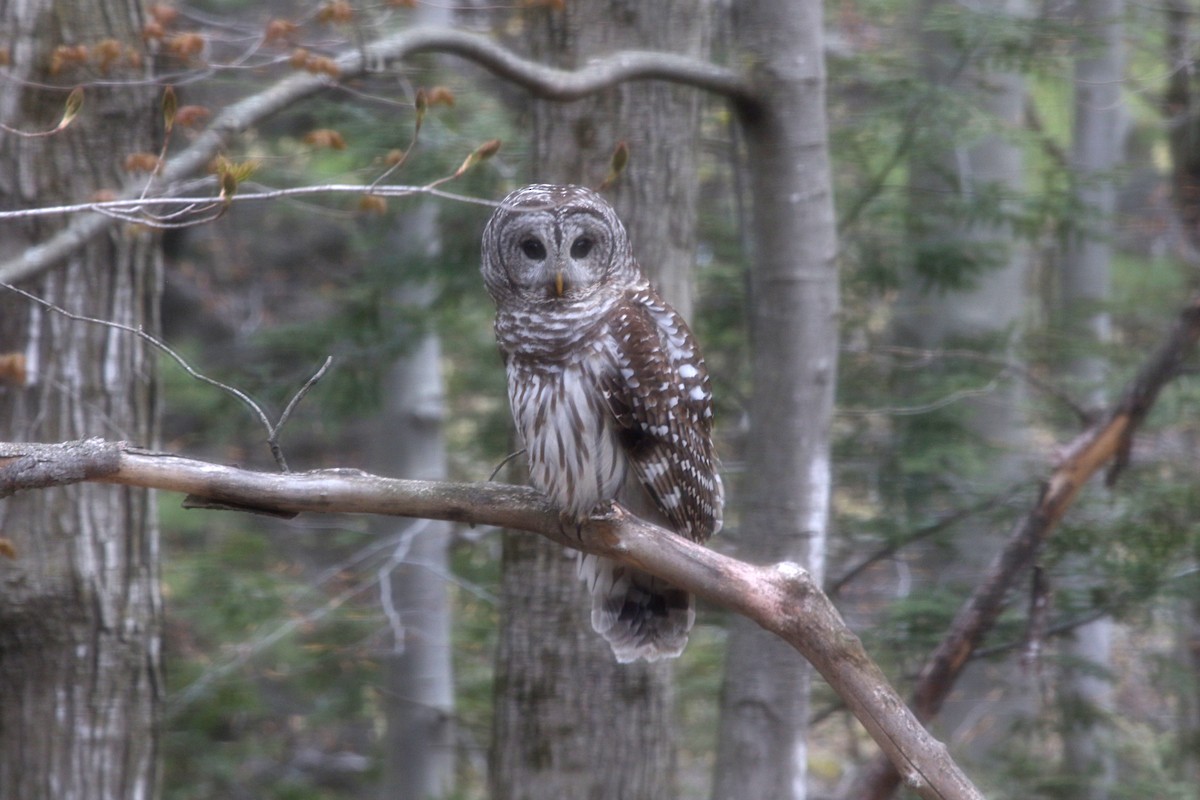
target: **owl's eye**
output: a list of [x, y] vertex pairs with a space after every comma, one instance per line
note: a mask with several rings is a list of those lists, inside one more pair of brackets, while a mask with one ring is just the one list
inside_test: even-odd
[[581, 236], [574, 241], [571, 246], [570, 253], [571, 257], [578, 259], [586, 257], [594, 245], [594, 241], [590, 238], [585, 236]]
[[547, 255], [545, 247], [539, 240], [533, 238], [529, 238], [522, 241], [519, 246], [525, 255], [532, 260], [543, 260]]

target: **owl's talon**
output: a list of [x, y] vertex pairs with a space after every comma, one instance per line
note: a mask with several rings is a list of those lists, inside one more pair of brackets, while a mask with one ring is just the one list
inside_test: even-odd
[[602, 501], [593, 508], [590, 514], [591, 519], [611, 521], [620, 517], [620, 505], [615, 501], [610, 500], [606, 501]]
[[559, 515], [560, 529], [565, 537], [573, 534], [575, 541], [582, 542], [582, 529], [587, 520], [581, 520], [570, 514], [562, 510]]

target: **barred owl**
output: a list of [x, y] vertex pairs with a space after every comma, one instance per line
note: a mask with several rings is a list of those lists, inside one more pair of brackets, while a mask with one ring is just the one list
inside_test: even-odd
[[[532, 185], [507, 195], [486, 226], [482, 247], [482, 275], [497, 308], [495, 331], [506, 367], [511, 410], [529, 462], [531, 481], [569, 520], [580, 523], [615, 500], [640, 516], [696, 541], [703, 542], [721, 527], [723, 494], [711, 437], [712, 411], [708, 373], [691, 333], [681, 316], [661, 299], [636, 262], [624, 228], [610, 205], [594, 191], [576, 186]], [[678, 656], [684, 647], [695, 616], [693, 596], [649, 574], [586, 554], [578, 567], [592, 594], [592, 626], [606, 639], [620, 662]]]

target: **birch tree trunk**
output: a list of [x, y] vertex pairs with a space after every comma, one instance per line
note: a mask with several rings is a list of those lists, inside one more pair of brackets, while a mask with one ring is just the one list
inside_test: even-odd
[[[373, 527], [389, 526], [398, 539], [389, 584], [392, 652], [385, 657], [387, 680], [385, 757], [380, 796], [435, 800], [450, 797], [454, 789], [456, 750], [452, 624], [449, 548], [454, 526], [437, 520], [376, 520]], [[440, 338], [436, 331], [411, 330], [411, 347], [392, 364], [384, 383], [380, 425], [373, 433], [373, 460], [399, 477], [442, 480], [449, 478], [444, 427], [446, 407]], [[443, 253], [437, 203], [423, 203], [415, 212], [402, 215], [395, 226], [395, 251], [431, 261]], [[403, 325], [406, 318], [426, 316], [435, 294], [433, 285], [398, 287], [393, 325]], [[413, 10], [418, 24], [450, 26], [454, 15], [450, 6], [422, 5]]]
[[[1094, 350], [1111, 339], [1111, 323], [1105, 305], [1110, 298], [1113, 218], [1116, 196], [1113, 171], [1121, 164], [1125, 124], [1121, 93], [1124, 65], [1123, 40], [1124, 0], [1080, 0], [1075, 7], [1076, 46], [1072, 164], [1077, 206], [1090, 215], [1068, 241], [1061, 272], [1060, 316], [1068, 341], [1093, 352], [1073, 352], [1067, 364], [1072, 380], [1085, 391], [1089, 408], [1104, 408], [1106, 363]], [[1105, 617], [1077, 629], [1068, 644], [1069, 660], [1087, 666], [1066, 671], [1059, 687], [1065, 717], [1063, 770], [1079, 784], [1074, 796], [1086, 800], [1106, 800], [1115, 781], [1115, 755], [1100, 714], [1114, 708], [1114, 686], [1105, 675], [1112, 667], [1111, 641], [1115, 622]]]
[[[0, 796], [16, 800], [97, 798], [123, 800], [154, 797], [158, 789], [156, 720], [161, 696], [158, 543], [153, 493], [93, 485], [77, 485], [0, 500], [0, 535], [12, 544], [17, 557], [0, 561]], [[65, 319], [0, 289], [0, 348], [26, 357], [25, 385], [0, 386], [0, 434], [20, 440], [112, 436], [153, 447], [156, 434], [155, 366], [137, 337]], [[157, 99], [144, 68], [123, 59], [112, 66], [103, 83], [89, 85], [82, 113], [66, 131], [33, 139], [0, 132], [0, 209], [84, 201], [100, 190], [117, 188], [126, 177], [120, 164], [128, 152], [156, 151]], [[98, 75], [94, 65], [53, 73], [52, 54], [57, 45], [93, 45], [107, 37], [140, 54], [141, 6], [127, 0], [0, 3], [0, 44], [9, 53], [8, 79], [0, 83], [0, 123], [26, 131], [51, 130], [62, 117], [68, 88]], [[156, 235], [116, 228], [70, 256], [64, 264], [23, 288], [75, 313], [157, 331], [160, 252]], [[15, 256], [51, 235], [61, 223], [46, 220], [0, 226], [0, 260]]]
[[[391, 652], [385, 655], [387, 728], [381, 798], [399, 797], [426, 800], [449, 797], [453, 790], [455, 771], [455, 740], [451, 594], [447, 582], [452, 524], [431, 520], [392, 520], [380, 518], [371, 524], [375, 530], [397, 536], [388, 586], [390, 605], [386, 615], [392, 627]], [[391, 365], [384, 383], [383, 409], [372, 432], [373, 461], [398, 477], [445, 481], [448, 476], [444, 435], [445, 399], [440, 340], [435, 332], [413, 330], [411, 347]], [[400, 220], [395, 251], [432, 259], [441, 252], [435, 204], [429, 202]], [[394, 324], [402, 326], [404, 318], [426, 314], [434, 293], [431, 286], [398, 289]]]
[[[752, 80], [763, 100], [757, 107], [739, 109], [746, 141], [754, 220], [754, 257], [751, 278], [751, 331], [753, 394], [740, 527], [746, 532], [737, 545], [737, 556], [756, 562], [790, 559], [807, 567], [819, 584], [823, 575], [831, 480], [830, 429], [836, 381], [839, 297], [833, 200], [826, 127], [822, 3], [817, 0], [754, 0], [734, 8], [737, 58], [753, 66]], [[740, 617], [731, 626], [723, 688], [714, 795], [719, 800], [776, 800], [805, 797], [809, 668], [796, 660], [792, 651]]]
[[[529, 536], [506, 535], [503, 552], [502, 625], [498, 656], [491, 780], [493, 797], [556, 800], [563, 797], [659, 799], [677, 796], [675, 727], [673, 723], [673, 668], [670, 662], [617, 664], [607, 643], [590, 628], [590, 600], [577, 576], [574, 556]], [[700, 99], [698, 92], [657, 82], [621, 85], [592, 99], [567, 104], [534, 102], [533, 181], [597, 186], [605, 179], [614, 147], [625, 140], [632, 157], [611, 198], [628, 230], [639, 262], [683, 315], [690, 315], [697, 179], [695, 164]], [[657, 49], [702, 57], [707, 43], [708, 5], [675, 0], [636, 5], [607, 0], [568, 3], [562, 10], [531, 9], [523, 14], [524, 36], [537, 60], [560, 67], [579, 67], [592, 56], [623, 49]]]

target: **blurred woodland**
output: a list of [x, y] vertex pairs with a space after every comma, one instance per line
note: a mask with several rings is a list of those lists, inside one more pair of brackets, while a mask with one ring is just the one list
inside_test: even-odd
[[[374, 65], [367, 44], [423, 25], [477, 35], [537, 63], [572, 71], [618, 51], [669, 51], [738, 75], [753, 72], [747, 28], [767, 1], [542, 0], [492, 3], [391, 0], [0, 3], [0, 278], [58, 308], [0, 286], [0, 441], [54, 441], [100, 436], [244, 468], [278, 470], [262, 421], [240, 400], [138, 339], [147, 330], [196, 371], [257, 400], [272, 422], [318, 372], [276, 433], [290, 469], [356, 468], [394, 477], [522, 484], [492, 316], [478, 271], [480, 233], [496, 199], [526, 182], [602, 185], [628, 227], [640, 263], [693, 325], [711, 372], [728, 509], [714, 549], [754, 564], [794, 559], [816, 577], [890, 681], [988, 798], [1197, 798], [1200, 774], [1200, 384], [1189, 338], [1146, 393], [1147, 365], [1192, 324], [1200, 276], [1200, 20], [1200, 1], [1048, 0], [805, 0], [794, 5], [825, 24], [796, 44], [795, 59], [824, 81], [824, 116], [785, 116], [802, 153], [828, 153], [829, 192], [814, 182], [789, 202], [833, 204], [764, 224], [750, 101], [701, 81], [639, 80], [557, 100], [450, 46], [417, 48], [400, 62]], [[591, 628], [571, 557], [537, 537], [477, 525], [362, 515], [272, 516], [181, 508], [178, 494], [87, 483], [0, 499], [0, 797], [325, 798], [856, 798], [906, 796], [843, 700], [784, 646], [730, 610], [702, 602], [688, 649], [675, 664], [617, 666]], [[96, 697], [130, 705], [88, 734], [126, 743], [88, 767], [35, 703], [54, 692], [31, 674], [89, 690], [66, 707], [96, 723]], [[1081, 440], [1133, 406], [1127, 434], [1054, 514], [1038, 515]], [[823, 289], [816, 267], [764, 275], [763, 227], [802, 246], [836, 241], [836, 283]], [[985, 588], [996, 596], [949, 678], [931, 667]], [[137, 646], [87, 652], [97, 668], [82, 678], [57, 620]], [[109, 227], [53, 257], [44, 246], [72, 224], [95, 217]], [[1031, 524], [1045, 525], [994, 587], [996, 558]], [[219, 133], [219, 156], [173, 174], [172, 158]], [[324, 81], [322, 90], [274, 101], [265, 95], [292, 79]], [[113, 780], [75, 793], [54, 789], [92, 771]], [[30, 570], [57, 557], [98, 572]], [[60, 310], [128, 326], [123, 331], [63, 316]], [[796, 380], [771, 396], [768, 375]], [[254, 124], [233, 124], [240, 102]]]

